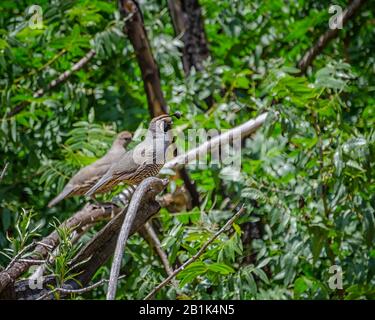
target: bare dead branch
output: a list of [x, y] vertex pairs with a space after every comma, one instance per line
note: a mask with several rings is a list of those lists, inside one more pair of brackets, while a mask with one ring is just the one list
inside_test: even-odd
[[[300, 70], [301, 70], [301, 74], [304, 74], [309, 66], [312, 64], [315, 59], [325, 48], [333, 39], [337, 37], [340, 29], [331, 29], [327, 30], [324, 34], [320, 36], [318, 40], [313, 47], [308, 50], [303, 57], [297, 64]], [[344, 11], [342, 14], [342, 25], [346, 24], [348, 20], [355, 16], [359, 11], [360, 7], [367, 1], [365, 0], [353, 0], [350, 4]]]
[[216, 136], [195, 148], [191, 150], [186, 153], [182, 154], [167, 162], [164, 166], [164, 168], [173, 168], [190, 163], [196, 160], [198, 156], [202, 156], [206, 155], [209, 150], [216, 148], [223, 143], [228, 143], [230, 137], [239, 137], [243, 138], [249, 135], [257, 130], [266, 120], [268, 113], [263, 113], [256, 118], [248, 121], [243, 124], [229, 130], [217, 136]]
[[225, 225], [210, 238], [201, 248], [198, 252], [178, 268], [169, 276], [153, 289], [144, 299], [144, 300], [148, 300], [154, 297], [155, 294], [166, 285], [178, 274], [183, 270], [189, 265], [198, 259], [205, 251], [212, 242], [231, 225], [232, 225], [235, 220], [244, 212], [244, 207], [242, 207], [239, 211], [228, 220]]
[[152, 185], [157, 178], [153, 177], [149, 177], [142, 181], [137, 187], [133, 195], [131, 200], [123, 223], [118, 237], [111, 269], [109, 282], [107, 296], [107, 300], [114, 300], [116, 293], [118, 277], [120, 272], [121, 263], [126, 243], [130, 234], [131, 228], [133, 225], [135, 218], [145, 194], [149, 190], [151, 183]]
[[21, 256], [36, 245], [38, 244], [35, 242], [33, 242], [27, 245], [16, 254], [9, 263], [7, 267], [4, 270], [4, 271], [8, 271], [14, 264], [17, 261], [21, 258]]

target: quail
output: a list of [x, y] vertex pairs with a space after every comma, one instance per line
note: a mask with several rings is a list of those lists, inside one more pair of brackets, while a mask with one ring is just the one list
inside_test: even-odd
[[165, 154], [167, 149], [172, 142], [172, 138], [170, 130], [172, 123], [172, 116], [179, 118], [181, 113], [177, 112], [172, 115], [165, 114], [154, 118], [151, 121], [144, 140], [133, 149], [126, 152], [117, 163], [113, 164], [106, 173], [86, 194], [91, 197], [98, 189], [104, 188], [108, 190], [120, 183], [124, 182], [130, 185], [136, 185], [146, 178], [157, 175], [165, 162]]
[[[106, 173], [113, 163], [117, 162], [125, 152], [125, 148], [130, 142], [132, 138], [132, 134], [128, 131], [124, 131], [119, 133], [113, 143], [112, 146], [104, 156], [93, 163], [81, 169], [71, 178], [62, 191], [62, 192], [49, 202], [48, 207], [52, 207], [63, 199], [76, 195], [83, 195]], [[105, 188], [98, 188], [95, 193], [103, 193], [107, 191]]]

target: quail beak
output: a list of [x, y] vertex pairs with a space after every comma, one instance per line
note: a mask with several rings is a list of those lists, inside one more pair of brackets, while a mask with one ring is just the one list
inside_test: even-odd
[[180, 119], [182, 117], [182, 113], [179, 111], [177, 111], [174, 113], [170, 115], [173, 116], [177, 118], [178, 119]]

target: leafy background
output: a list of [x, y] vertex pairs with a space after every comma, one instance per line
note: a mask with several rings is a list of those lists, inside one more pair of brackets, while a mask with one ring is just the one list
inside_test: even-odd
[[[179, 285], [164, 288], [156, 298], [208, 299], [373, 299], [375, 295], [374, 143], [375, 97], [375, 56], [374, 1], [369, 1], [358, 15], [352, 19], [316, 60], [306, 76], [299, 76], [295, 64], [327, 28], [329, 1], [300, 0], [286, 3], [280, 0], [260, 1], [200, 0], [211, 57], [206, 61], [203, 72], [192, 71], [186, 79], [181, 62], [181, 39], [175, 37], [166, 0], [139, 1], [151, 46], [160, 70], [163, 91], [170, 109], [181, 111], [185, 116], [174, 124], [177, 128], [188, 125], [192, 128], [228, 128], [240, 124], [266, 110], [279, 111], [279, 119], [270, 119], [252, 138], [245, 141], [242, 151], [242, 170], [238, 179], [228, 178], [227, 167], [189, 168], [190, 176], [196, 183], [202, 199], [201, 207], [175, 213], [163, 208], [157, 216], [159, 236], [172, 266], [177, 266], [199, 250], [202, 245], [231, 215], [236, 204], [246, 203], [246, 214], [212, 244], [200, 259], [178, 275]], [[83, 198], [69, 198], [50, 210], [45, 206], [75, 171], [104, 154], [116, 133], [124, 129], [133, 131], [150, 120], [141, 75], [131, 44], [122, 32], [123, 25], [115, 1], [84, 0], [24, 1], [2, 0], [0, 7], [0, 71], [1, 105], [0, 152], [1, 166], [10, 163], [0, 187], [0, 249], [13, 255], [33, 238], [53, 231], [55, 218], [62, 222], [84, 204]], [[143, 297], [167, 275], [157, 256], [142, 237], [136, 235], [131, 238], [124, 257], [118, 298], [131, 299]], [[92, 48], [98, 53], [93, 60], [56, 89], [39, 98], [32, 98], [34, 92], [47, 84], [86, 54]], [[43, 9], [43, 30], [33, 30], [27, 27], [27, 7], [38, 3]], [[343, 290], [332, 290], [328, 285], [331, 265], [339, 265], [343, 271]], [[7, 117], [7, 112], [26, 99], [32, 103], [16, 116]], [[84, 298], [104, 299], [105, 286], [84, 295]], [[109, 276], [107, 264], [97, 272], [94, 281]], [[172, 192], [183, 183], [173, 179], [168, 188]], [[1, 255], [0, 264], [4, 266], [10, 259]], [[213, 105], [207, 105], [205, 98], [213, 96]], [[345, 8], [348, 1], [334, 1]], [[96, 229], [81, 239], [84, 243]]]

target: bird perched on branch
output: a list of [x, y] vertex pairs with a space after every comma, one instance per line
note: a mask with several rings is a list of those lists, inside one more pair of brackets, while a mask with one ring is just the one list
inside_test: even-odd
[[[76, 195], [83, 195], [92, 187], [96, 184], [101, 177], [106, 173], [113, 163], [116, 163], [124, 154], [126, 152], [125, 148], [131, 141], [132, 135], [129, 131], [124, 131], [119, 133], [113, 143], [112, 146], [104, 156], [93, 163], [79, 170], [69, 181], [60, 194], [49, 202], [48, 207], [52, 207], [63, 199]], [[105, 188], [98, 188], [95, 193], [103, 193], [107, 191]]]
[[133, 149], [126, 152], [117, 163], [114, 163], [107, 172], [85, 195], [92, 196], [97, 190], [102, 188], [109, 189], [122, 182], [132, 185], [138, 184], [147, 177], [156, 176], [165, 163], [165, 156], [167, 149], [172, 144], [172, 138], [170, 130], [172, 123], [172, 116], [180, 118], [181, 114], [177, 112], [171, 115], [163, 115], [153, 118], [151, 121], [144, 140]]

